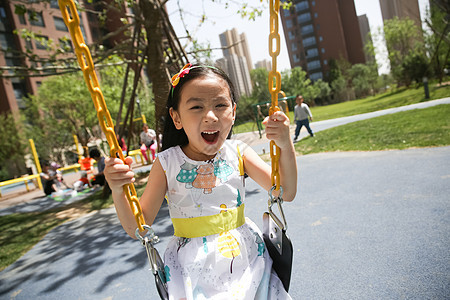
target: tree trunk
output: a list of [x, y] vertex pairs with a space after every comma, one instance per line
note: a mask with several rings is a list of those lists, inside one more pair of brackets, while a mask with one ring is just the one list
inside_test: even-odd
[[144, 0], [139, 2], [147, 38], [147, 42], [146, 55], [148, 60], [147, 63], [147, 74], [152, 83], [155, 105], [155, 130], [158, 136], [163, 130], [163, 120], [165, 112], [166, 103], [170, 85], [169, 76], [164, 59], [163, 37], [163, 21], [160, 13], [158, 0]]

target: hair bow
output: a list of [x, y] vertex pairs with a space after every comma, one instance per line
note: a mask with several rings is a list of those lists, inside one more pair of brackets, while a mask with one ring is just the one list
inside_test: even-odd
[[182, 78], [187, 74], [188, 74], [192, 65], [191, 63], [188, 63], [176, 74], [172, 77], [171, 81], [172, 87], [175, 87], [179, 82], [180, 78]]

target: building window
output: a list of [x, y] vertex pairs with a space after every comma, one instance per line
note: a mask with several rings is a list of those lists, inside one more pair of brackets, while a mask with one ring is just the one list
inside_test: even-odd
[[62, 49], [66, 52], [73, 52], [73, 47], [71, 42], [69, 41], [71, 40], [65, 39], [59, 39], [59, 44], [61, 49]]
[[302, 40], [303, 47], [306, 47], [311, 46], [316, 44], [316, 40], [314, 36], [310, 37], [309, 37]]
[[35, 43], [37, 49], [45, 50], [47, 49], [48, 41], [48, 37], [46, 36], [37, 36], [37, 40], [36, 38]]
[[297, 44], [296, 43], [292, 43], [291, 48], [292, 51], [297, 51], [298, 47], [297, 49]]
[[317, 72], [310, 74], [310, 76], [309, 76], [312, 81], [315, 81], [319, 79], [323, 79], [323, 73], [321, 72]]
[[286, 23], [287, 28], [292, 28], [293, 24], [292, 25], [292, 20], [287, 20]]
[[293, 57], [294, 63], [296, 63], [300, 62], [300, 59], [298, 55], [296, 54], [294, 54]]
[[33, 45], [30, 38], [26, 38], [25, 41], [25, 46], [27, 50], [33, 50]]
[[319, 41], [322, 42], [323, 41], [323, 37], [321, 36], [319, 36]]
[[298, 23], [301, 24], [307, 22], [311, 20], [311, 15], [308, 11], [307, 13], [301, 14], [297, 17]]
[[309, 8], [308, 1], [306, 0], [304, 1], [302, 1], [296, 4], [295, 7], [296, 11], [299, 12], [303, 11]]
[[[13, 34], [4, 32], [0, 32], [0, 49], [6, 50], [9, 49], [13, 50], [16, 49], [14, 38]], [[7, 54], [6, 52], [5, 54]]]
[[289, 9], [285, 9], [284, 11], [283, 9], [284, 16], [287, 16], [285, 17], [290, 16], [290, 10]]
[[19, 81], [21, 82], [13, 83], [13, 86], [14, 94], [20, 108], [25, 108], [23, 101], [21, 101], [23, 97], [27, 94], [27, 92], [25, 84], [23, 80]]
[[301, 29], [301, 33], [302, 35], [306, 35], [311, 33], [314, 32], [314, 28], [312, 24], [308, 24], [310, 25], [303, 26]]
[[292, 31], [289, 31], [288, 34], [290, 40], [292, 40], [296, 37], [295, 36]]
[[50, 3], [51, 8], [54, 8], [59, 9], [58, 0], [51, 0]]
[[312, 6], [315, 6], [316, 2], [315, 4], [315, 1], [312, 1], [311, 5], [312, 3]]
[[29, 18], [30, 24], [34, 26], [45, 27], [44, 18], [43, 20], [42, 12], [34, 12], [30, 14], [29, 13]]
[[318, 13], [314, 13], [314, 18], [317, 18], [318, 17]]
[[326, 65], [327, 65], [327, 60], [323, 60], [323, 64]]
[[323, 48], [321, 48], [321, 52], [324, 53], [325, 53], [325, 49]]
[[313, 61], [312, 61], [308, 63], [307, 62], [307, 66], [308, 70], [312, 70], [317, 69], [321, 67], [320, 61], [319, 60], [315, 60]]
[[54, 16], [53, 18], [54, 20], [55, 28], [60, 31], [63, 31], [68, 32], [68, 30], [65, 24], [63, 19], [59, 17]]
[[312, 49], [308, 49], [306, 52], [306, 58], [310, 59], [309, 58], [317, 57], [318, 55], [318, 49], [316, 48], [310, 48]]

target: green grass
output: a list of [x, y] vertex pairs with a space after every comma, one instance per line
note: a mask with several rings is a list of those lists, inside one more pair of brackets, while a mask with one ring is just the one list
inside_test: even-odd
[[435, 99], [445, 98], [450, 96], [450, 86], [438, 87], [434, 86], [430, 88], [430, 99], [425, 99], [424, 91], [423, 87], [407, 89], [403, 88], [392, 92], [388, 92], [374, 96], [362, 99], [344, 102], [332, 105], [311, 107], [311, 110], [315, 121], [330, 119], [377, 111], [390, 108], [403, 106], [427, 101]]
[[450, 145], [450, 105], [440, 105], [428, 108], [412, 110], [356, 122], [322, 131], [316, 133], [314, 138], [306, 138], [295, 144], [296, 151], [302, 154], [307, 154], [320, 152], [341, 151], [372, 151], [394, 149], [405, 149], [415, 147], [429, 147]]
[[54, 218], [54, 213], [50, 212], [45, 212], [43, 213], [35, 213], [13, 214], [0, 217], [0, 229], [1, 233], [0, 240], [0, 271], [2, 270], [14, 262], [33, 247], [38, 242], [53, 228], [63, 223], [66, 219], [58, 219]]

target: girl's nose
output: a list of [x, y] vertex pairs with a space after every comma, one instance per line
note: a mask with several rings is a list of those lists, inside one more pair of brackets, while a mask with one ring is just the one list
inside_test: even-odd
[[207, 110], [204, 120], [207, 122], [215, 121], [214, 122], [218, 120], [217, 116], [216, 115], [213, 110], [210, 109], [208, 110]]

